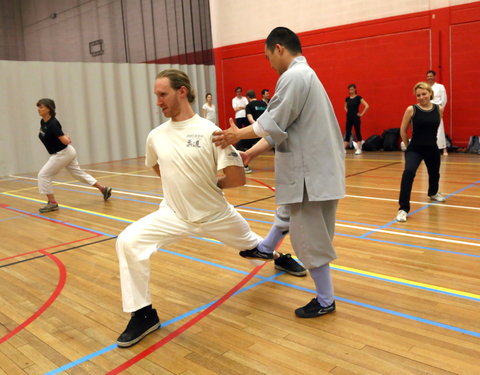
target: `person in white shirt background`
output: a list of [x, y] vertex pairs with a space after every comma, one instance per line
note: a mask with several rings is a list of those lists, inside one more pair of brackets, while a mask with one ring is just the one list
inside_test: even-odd
[[217, 125], [216, 116], [216, 108], [214, 104], [213, 103], [213, 97], [211, 93], [207, 93], [205, 97], [206, 101], [206, 102], [202, 107], [203, 117], [212, 122]]
[[[444, 109], [446, 105], [447, 101], [447, 96], [445, 86], [441, 84], [436, 82], [436, 72], [432, 70], [429, 70], [426, 76], [427, 82], [432, 88], [434, 95], [432, 102], [434, 104], [438, 104]], [[440, 150], [443, 150], [443, 155], [448, 155], [446, 140], [444, 125], [443, 119], [442, 119], [439, 126], [437, 134], [437, 145]]]

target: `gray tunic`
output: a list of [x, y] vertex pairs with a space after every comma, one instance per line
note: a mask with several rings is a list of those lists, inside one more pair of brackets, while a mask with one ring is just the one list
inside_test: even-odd
[[267, 110], [256, 120], [270, 136], [276, 148], [275, 159], [275, 172], [276, 200], [278, 204], [301, 203], [304, 198], [304, 186], [306, 186], [308, 201], [317, 201], [336, 200], [344, 197], [345, 191], [345, 173], [343, 141], [339, 126], [329, 98], [323, 86], [314, 72], [307, 63], [305, 57], [299, 55], [292, 62], [287, 70], [280, 76], [275, 89], [275, 94], [269, 103]]

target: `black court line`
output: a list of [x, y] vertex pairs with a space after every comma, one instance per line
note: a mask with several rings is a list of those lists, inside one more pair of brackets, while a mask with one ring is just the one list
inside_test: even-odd
[[[76, 246], [65, 249], [59, 250], [52, 252], [49, 253], [51, 254], [56, 254], [68, 251], [73, 250], [92, 245], [107, 241], [108, 241], [117, 237], [116, 235], [115, 237], [111, 237], [104, 239], [99, 240]], [[0, 267], [1, 268], [22, 263], [41, 258], [46, 257], [46, 255], [40, 255], [34, 257], [2, 265]]]
[[238, 207], [248, 205], [252, 203], [254, 203], [266, 200], [275, 197], [275, 195], [271, 195], [271, 196], [266, 197], [251, 201], [240, 204], [234, 205], [234, 207]]
[[398, 161], [390, 163], [380, 166], [373, 168], [372, 168], [359, 172], [348, 175], [346, 175], [346, 178], [358, 175], [365, 173], [383, 168], [394, 165], [402, 163]]

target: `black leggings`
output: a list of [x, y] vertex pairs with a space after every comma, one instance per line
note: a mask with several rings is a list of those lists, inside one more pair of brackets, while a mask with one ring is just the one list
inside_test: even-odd
[[349, 143], [352, 132], [352, 127], [353, 125], [355, 130], [356, 140], [357, 142], [362, 141], [361, 131], [360, 129], [361, 121], [359, 116], [354, 116], [356, 117], [347, 117], [346, 122], [346, 131], [344, 140]]
[[402, 176], [399, 200], [400, 209], [409, 212], [410, 210], [410, 197], [414, 179], [418, 168], [422, 160], [425, 162], [429, 177], [428, 197], [434, 195], [438, 192], [440, 173], [439, 175], [440, 163], [440, 155], [437, 146], [410, 147], [409, 145], [405, 153], [405, 169]]

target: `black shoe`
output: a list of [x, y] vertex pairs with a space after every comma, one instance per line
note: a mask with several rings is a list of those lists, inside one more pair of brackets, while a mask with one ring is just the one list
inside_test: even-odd
[[119, 347], [125, 348], [134, 345], [147, 335], [160, 327], [160, 322], [156, 310], [150, 307], [146, 309], [144, 308], [132, 313], [131, 318], [124, 332], [119, 337], [116, 342]]
[[112, 189], [111, 187], [107, 187], [105, 186], [103, 193], [103, 195], [104, 201], [108, 200], [112, 193]]
[[253, 259], [258, 259], [262, 260], [267, 261], [273, 260], [273, 253], [268, 253], [262, 252], [257, 249], [257, 247], [253, 248], [255, 249], [239, 251], [239, 254], [241, 257]]
[[276, 270], [277, 269], [283, 271], [295, 276], [306, 276], [307, 272], [305, 268], [294, 259], [291, 256], [291, 254], [285, 254], [279, 253], [280, 257], [274, 260]]
[[316, 297], [315, 297], [306, 305], [302, 307], [295, 310], [296, 317], [305, 318], [312, 318], [324, 315], [335, 311], [335, 301], [330, 305], [326, 307], [322, 307], [318, 301]]

